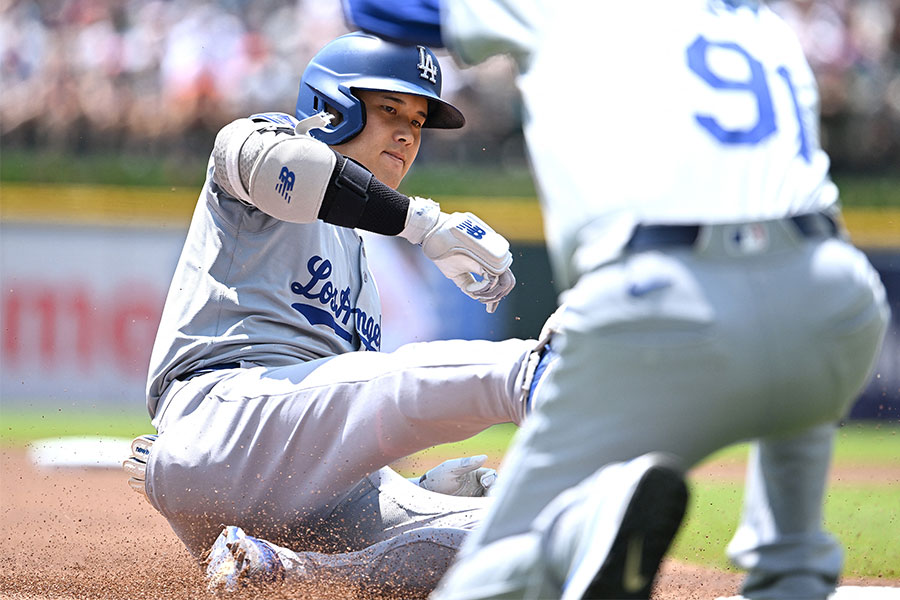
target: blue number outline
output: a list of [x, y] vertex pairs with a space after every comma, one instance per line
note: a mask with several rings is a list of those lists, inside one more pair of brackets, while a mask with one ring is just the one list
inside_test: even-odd
[[[701, 35], [687, 48], [688, 67], [715, 90], [747, 90], [755, 95], [758, 108], [758, 119], [755, 125], [748, 129], [727, 129], [721, 126], [714, 116], [695, 114], [696, 121], [723, 144], [756, 144], [773, 134], [777, 129], [772, 101], [763, 65], [741, 46], [733, 42], [711, 42]], [[750, 69], [750, 81], [724, 80], [709, 68], [707, 53], [712, 46], [736, 52], [746, 60]]]
[[779, 66], [777, 72], [784, 80], [789, 91], [794, 105], [795, 113], [798, 125], [798, 133], [800, 148], [798, 152], [808, 163], [811, 161], [811, 153], [806, 129], [804, 125], [802, 111], [791, 76], [787, 68], [783, 66]]
[[[758, 118], [755, 124], [748, 129], [725, 129], [713, 115], [696, 113], [694, 117], [697, 123], [723, 144], [736, 145], [754, 145], [760, 143], [778, 130], [770, 89], [763, 64], [737, 43], [728, 41], [722, 42], [708, 40], [701, 34], [686, 49], [688, 67], [714, 90], [742, 90], [751, 92], [756, 99], [758, 110]], [[714, 47], [736, 52], [746, 60], [750, 71], [750, 78], [745, 81], [724, 79], [711, 70], [708, 61], [708, 50]], [[796, 120], [798, 124], [799, 149], [797, 153], [809, 163], [811, 160], [811, 151], [808, 137], [802, 116], [802, 111], [791, 76], [787, 68], [782, 65], [775, 70], [783, 80], [792, 98]]]

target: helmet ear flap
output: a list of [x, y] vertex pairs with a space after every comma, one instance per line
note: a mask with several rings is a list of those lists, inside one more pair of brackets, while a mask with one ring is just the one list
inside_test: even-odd
[[[326, 128], [314, 128], [309, 131], [309, 135], [330, 145], [336, 145], [348, 141], [357, 135], [365, 125], [365, 106], [350, 90], [341, 84], [331, 91], [328, 86], [322, 89], [308, 81], [304, 89], [302, 84], [297, 114], [308, 113], [307, 117], [320, 112], [327, 112], [335, 117]], [[306, 111], [300, 111], [301, 104], [307, 107]]]
[[[367, 123], [367, 108], [365, 102], [360, 100], [359, 104], [361, 115], [361, 126], [359, 130], [355, 135], [356, 135], [364, 129]], [[348, 139], [344, 141], [349, 141]]]

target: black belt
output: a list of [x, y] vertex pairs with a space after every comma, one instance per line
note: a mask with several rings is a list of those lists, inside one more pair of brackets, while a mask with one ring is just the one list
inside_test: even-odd
[[223, 363], [219, 364], [211, 365], [195, 371], [187, 373], [179, 378], [182, 381], [186, 381], [198, 376], [221, 370], [234, 369], [241, 368], [240, 363]]
[[[703, 226], [699, 225], [637, 225], [625, 247], [628, 251], [636, 251], [669, 246], [692, 246], [696, 241]], [[833, 217], [823, 212], [815, 212], [787, 217], [796, 227], [800, 234], [807, 238], [824, 237], [833, 237], [838, 235], [839, 228]]]

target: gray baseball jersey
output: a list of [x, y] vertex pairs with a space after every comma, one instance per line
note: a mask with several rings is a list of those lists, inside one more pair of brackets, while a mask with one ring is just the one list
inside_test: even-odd
[[[381, 340], [381, 312], [377, 287], [367, 265], [364, 243], [355, 230], [319, 222], [302, 224], [280, 221], [224, 193], [213, 180], [212, 160], [168, 294], [151, 359], [147, 393], [149, 414], [156, 415], [160, 398], [173, 381], [211, 366], [233, 363], [277, 367], [358, 350], [379, 351]], [[282, 113], [269, 113], [251, 118], [295, 125], [296, 119]]]
[[[279, 550], [289, 568], [298, 561], [330, 571], [336, 576], [365, 575], [372, 586], [405, 571], [404, 587], [430, 590], [446, 568], [452, 555], [485, 506], [485, 498], [453, 498], [419, 488], [386, 468], [393, 461], [434, 445], [465, 439], [494, 424], [523, 421], [524, 368], [534, 341], [445, 341], [405, 345], [390, 353], [380, 352], [381, 314], [377, 288], [367, 265], [365, 249], [356, 231], [318, 222], [303, 225], [280, 221], [228, 195], [217, 185], [212, 161], [169, 292], [152, 356], [148, 386], [148, 407], [159, 434], [146, 466], [146, 494], [194, 556], [208, 549], [225, 523], [240, 526], [253, 535], [286, 547]], [[286, 195], [303, 183], [287, 172], [280, 192]], [[301, 554], [312, 550], [359, 553], [334, 557]], [[296, 124], [288, 115], [268, 114], [257, 118]], [[371, 570], [377, 556], [378, 574]]]

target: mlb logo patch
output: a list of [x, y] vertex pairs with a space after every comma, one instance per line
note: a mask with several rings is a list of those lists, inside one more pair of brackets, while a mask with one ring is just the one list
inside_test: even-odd
[[730, 237], [730, 241], [736, 251], [743, 254], [755, 254], [765, 251], [769, 246], [769, 234], [766, 226], [758, 223], [751, 223], [737, 226], [734, 230]]

